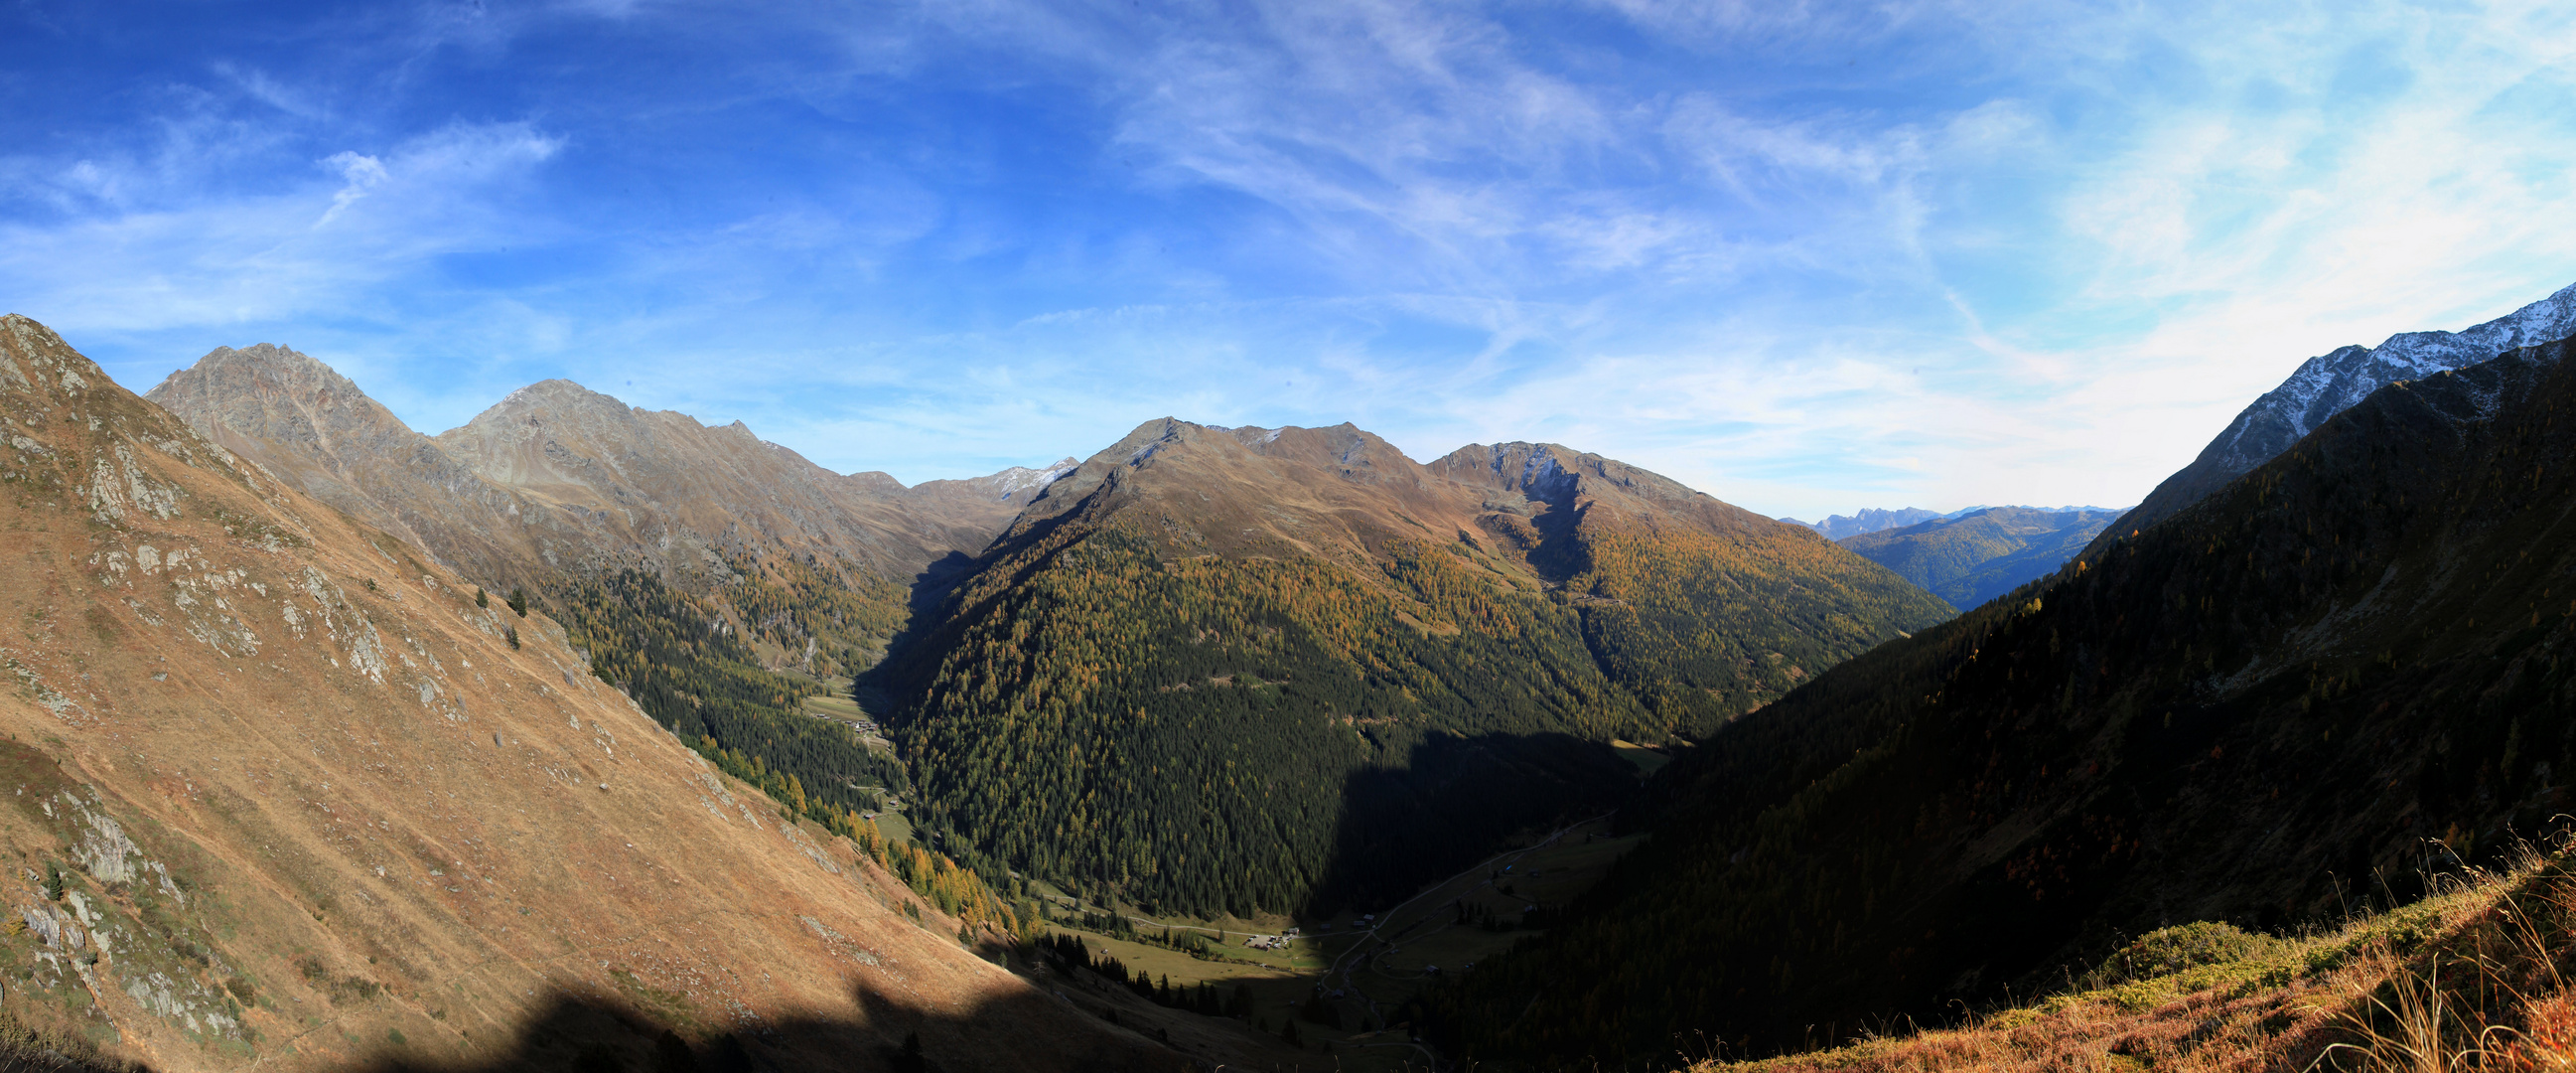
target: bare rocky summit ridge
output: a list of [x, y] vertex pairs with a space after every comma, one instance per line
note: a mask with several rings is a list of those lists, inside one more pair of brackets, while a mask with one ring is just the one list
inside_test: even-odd
[[[219, 353], [205, 372], [260, 389], [199, 412], [264, 434], [260, 464], [125, 391], [41, 324], [12, 315], [0, 320], [0, 512], [13, 552], [0, 562], [0, 798], [0, 901], [24, 927], [0, 932], [0, 1008], [20, 1025], [161, 1070], [332, 1069], [363, 1062], [501, 1068], [668, 1068], [676, 1055], [739, 1068], [886, 1068], [908, 1033], [941, 1069], [1160, 1068], [1169, 1054], [1034, 990], [959, 943], [959, 927], [837, 839], [720, 775], [597, 679], [547, 618], [476, 606], [474, 583], [261, 468], [349, 485], [377, 467], [427, 483], [382, 445], [408, 442], [343, 381], [289, 351]], [[205, 404], [219, 395], [182, 381], [163, 395]]]
[[720, 585], [748, 563], [781, 556], [837, 566], [858, 592], [895, 593], [943, 558], [979, 551], [1055, 472], [1017, 468], [966, 481], [931, 481], [910, 489], [882, 473], [836, 474], [757, 436], [740, 422], [708, 427], [681, 413], [638, 409], [564, 379], [521, 387], [464, 425], [431, 438], [415, 431], [323, 363], [287, 348], [263, 344], [243, 349], [219, 348], [146, 395], [229, 449], [364, 522], [381, 527], [487, 586], [539, 585], [566, 572], [599, 572], [631, 567]]
[[372, 526], [386, 530], [486, 584], [505, 585], [525, 576], [520, 564], [577, 539], [578, 519], [535, 512], [521, 497], [481, 479], [322, 362], [289, 348], [261, 344], [243, 349], [216, 348], [189, 369], [174, 373], [145, 396], [216, 443], [264, 468], [267, 472]]

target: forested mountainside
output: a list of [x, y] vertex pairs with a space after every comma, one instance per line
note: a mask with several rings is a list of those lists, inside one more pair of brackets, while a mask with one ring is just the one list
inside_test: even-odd
[[2576, 741], [2576, 448], [2576, 370], [2562, 342], [2379, 390], [2255, 471], [2134, 537], [2112, 541], [2047, 579], [1918, 636], [1871, 651], [1721, 732], [1659, 777], [1653, 839], [1543, 940], [1476, 969], [1438, 1003], [1460, 1056], [1543, 1056], [1572, 1065], [1671, 1054], [1677, 1032], [1763, 1049], [1837, 1040], [1896, 1016], [1936, 1022], [1958, 1002], [2035, 992], [2136, 934], [2163, 924], [2222, 919], [2263, 928], [2328, 918], [2381, 892], [2405, 896], [2427, 854], [2475, 858], [2563, 810]]
[[2063, 511], [2018, 507], [1990, 507], [1920, 523], [1843, 538], [1837, 543], [1886, 567], [1958, 607], [1971, 608], [2049, 574], [2081, 552], [2090, 541], [2124, 511], [2087, 508]]
[[2127, 534], [2163, 519], [2285, 450], [2328, 419], [2394, 381], [2417, 379], [2487, 361], [2504, 352], [2576, 336], [2576, 284], [2505, 316], [2458, 332], [2428, 331], [2395, 334], [2376, 347], [2349, 345], [2307, 360], [2280, 385], [2247, 406], [2190, 464], [2164, 481], [2109, 532]]
[[[121, 388], [42, 325], [10, 315], [0, 325], [0, 521], [11, 550], [0, 566], [0, 773], [0, 894], [17, 926], [0, 931], [0, 1051], [33, 1043], [103, 1064], [186, 1070], [379, 1067], [925, 1069], [901, 1053], [907, 1036], [940, 1068], [1167, 1068], [1178, 1059], [1034, 990], [979, 955], [1016, 923], [951, 862], [799, 820], [786, 781], [728, 754], [702, 761], [598, 680], [541, 608], [521, 617], [459, 575], [267, 474]], [[778, 802], [718, 769], [770, 786]]]
[[1548, 445], [1473, 446], [1424, 466], [1356, 428], [1223, 429], [1167, 420], [1151, 422], [1045, 489], [881, 671], [881, 685], [903, 699], [893, 729], [912, 764], [924, 817], [1016, 868], [1150, 906], [1252, 913], [1383, 899], [1476, 855], [1508, 831], [1614, 801], [1629, 778], [1601, 743], [1703, 735], [1830, 665], [1952, 613], [1934, 597], [1810, 532], [1748, 513], [1634, 467]]
[[816, 676], [854, 674], [873, 663], [909, 619], [912, 587], [947, 561], [981, 549], [1046, 482], [1072, 465], [906, 487], [881, 473], [835, 475], [735, 424], [712, 428], [678, 413], [640, 411], [566, 381], [548, 381], [517, 391], [464, 426], [432, 438], [417, 433], [325, 364], [290, 349], [267, 345], [218, 349], [155, 388], [149, 397], [232, 451], [352, 516], [399, 534], [423, 557], [458, 570], [498, 601], [522, 586], [569, 629], [569, 639], [598, 676], [633, 696], [651, 716], [712, 757], [736, 755], [794, 786], [822, 816], [875, 806], [875, 788], [904, 791], [902, 765], [870, 752], [846, 726], [806, 717], [798, 700], [825, 690]]

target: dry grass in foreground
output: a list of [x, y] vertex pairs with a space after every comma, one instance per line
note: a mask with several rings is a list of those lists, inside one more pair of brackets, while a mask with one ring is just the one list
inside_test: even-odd
[[2430, 1073], [2469, 1069], [2509, 1071], [2576, 1070], [2576, 858], [2562, 852], [2530, 855], [2509, 871], [2443, 879], [2429, 898], [2310, 938], [2278, 939], [2208, 922], [2164, 929], [2140, 938], [2064, 993], [2031, 1006], [1980, 1017], [1966, 1027], [1868, 1039], [1843, 1048], [1746, 1063], [1702, 1061], [1688, 1073], [1802, 1073], [1806, 1071], [2054, 1070], [2396, 1071]]

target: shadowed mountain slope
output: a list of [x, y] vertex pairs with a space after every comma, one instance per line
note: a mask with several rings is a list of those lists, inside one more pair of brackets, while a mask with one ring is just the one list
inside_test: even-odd
[[2576, 755], [2576, 421], [2576, 365], [2554, 344], [2380, 390], [2261, 467], [2131, 539], [2111, 541], [2046, 581], [1847, 663], [1714, 737], [1659, 778], [1656, 837], [1543, 942], [1481, 967], [1441, 1001], [1464, 1054], [1549, 1057], [1570, 1064], [1671, 1054], [1678, 1032], [1764, 1049], [1834, 1041], [1898, 1015], [1937, 1020], [1956, 1003], [2030, 993], [2151, 927], [2214, 918], [2263, 928], [2331, 917], [2380, 890], [2403, 895], [2428, 851], [2473, 859], [2566, 808], [2565, 773]]
[[[15, 1025], [160, 1069], [341, 1068], [355, 1062], [466, 1066], [518, 1058], [525, 1034], [572, 1000], [629, 1011], [671, 1033], [663, 1053], [751, 1056], [761, 1068], [898, 1068], [893, 1049], [915, 1031], [947, 1069], [1174, 1068], [1178, 1058], [1041, 995], [960, 942], [995, 939], [993, 913], [947, 916], [841, 840], [716, 771], [596, 679], [547, 616], [477, 606], [468, 580], [259, 470], [118, 385], [38, 323], [0, 317], [0, 517], [11, 551], [0, 563], [0, 785], [0, 896], [21, 926], [0, 933], [0, 1008]], [[831, 1032], [772, 1031], [824, 1022]]]
[[1958, 607], [1972, 608], [2052, 572], [2072, 558], [2122, 511], [2088, 509], [2057, 511], [2018, 507], [1990, 507], [1955, 516], [1840, 539], [1841, 545], [1892, 570]]
[[[1631, 466], [1547, 445], [1473, 446], [1424, 466], [1357, 428], [1228, 429], [1152, 421], [1048, 487], [978, 562], [883, 676], [905, 705], [894, 727], [913, 762], [927, 818], [1019, 868], [1153, 905], [1255, 911], [1388, 896], [1520, 826], [1613, 801], [1626, 782], [1601, 742], [1703, 734], [1829, 665], [1950, 614], [1935, 598], [1806, 530], [1760, 517]], [[1484, 818], [1421, 854], [1386, 849], [1425, 844], [1406, 825], [1428, 815]], [[1460, 750], [1526, 771], [1526, 778], [1486, 780]]]

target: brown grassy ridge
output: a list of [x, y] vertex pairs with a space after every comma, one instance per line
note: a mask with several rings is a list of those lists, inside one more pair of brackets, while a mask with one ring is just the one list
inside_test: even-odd
[[2576, 1069], [2576, 858], [2564, 846], [2551, 853], [2527, 852], [2502, 871], [2474, 870], [2436, 878], [2426, 899], [2286, 939], [2205, 922], [2162, 929], [2141, 937], [2060, 993], [2025, 1005], [1975, 1015], [1958, 1027], [1868, 1036], [1840, 1048], [1753, 1061], [1700, 1060], [1685, 1067], [1689, 1073], [1864, 1073], [1937, 1070], [2116, 1071], [2132, 1070], [2441, 1073], [2457, 1070], [2551, 1071]]

